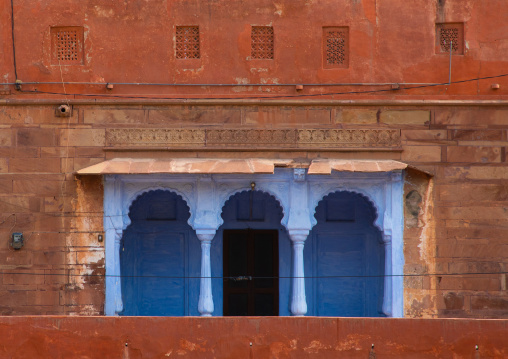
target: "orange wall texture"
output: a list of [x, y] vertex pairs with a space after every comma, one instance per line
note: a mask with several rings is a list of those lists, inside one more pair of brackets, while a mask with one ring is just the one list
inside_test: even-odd
[[102, 357], [131, 359], [176, 357], [181, 358], [273, 358], [277, 359], [296, 358], [506, 358], [508, 351], [506, 340], [506, 321], [457, 319], [437, 320], [425, 319], [335, 318], [148, 318], [2, 317], [0, 321], [0, 331], [4, 334], [0, 340], [0, 351], [4, 357], [15, 358], [98, 358]]
[[[101, 315], [104, 309], [104, 245], [96, 238], [103, 233], [102, 178], [74, 176], [77, 170], [114, 157], [162, 158], [187, 157], [290, 158], [306, 163], [316, 158], [369, 159], [395, 159], [419, 168], [406, 171], [405, 194], [415, 191], [423, 198], [416, 211], [405, 203], [404, 251], [405, 269], [404, 308], [406, 317], [444, 317], [507, 318], [508, 224], [508, 170], [506, 156], [508, 141], [508, 8], [505, 0], [399, 0], [249, 1], [196, 0], [135, 1], [114, 2], [102, 0], [13, 1], [14, 33], [11, 27], [11, 2], [1, 0], [0, 11], [0, 244], [0, 315], [72, 314]], [[113, 129], [146, 130], [175, 129], [392, 129], [400, 131], [400, 144], [392, 148], [284, 148], [275, 143], [240, 149], [227, 144], [213, 148], [197, 145], [155, 144], [149, 141], [122, 145], [110, 140]], [[347, 67], [326, 68], [323, 63], [323, 27], [347, 27]], [[451, 81], [448, 85], [449, 56], [436, 45], [436, 24], [446, 23], [463, 25], [463, 54], [452, 54]], [[78, 27], [78, 64], [58, 59], [53, 36], [57, 27]], [[199, 26], [199, 59], [176, 59], [176, 26]], [[251, 26], [273, 26], [274, 59], [252, 59]], [[27, 243], [17, 252], [9, 246], [11, 232], [23, 232]], [[14, 71], [12, 34], [14, 35], [17, 78]], [[68, 115], [60, 113], [60, 105], [69, 105]], [[15, 79], [23, 82], [16, 90]]]
[[[436, 50], [436, 23], [463, 23], [463, 55], [454, 55], [452, 61], [452, 82], [507, 73], [506, 4], [501, 0], [483, 2], [476, 0], [397, 1], [353, 0], [318, 1], [258, 1], [254, 2], [222, 1], [159, 1], [155, 2], [127, 1], [120, 4], [103, 1], [78, 2], [67, 0], [56, 2], [45, 1], [37, 2], [19, 0], [14, 2], [16, 57], [19, 79], [25, 82], [93, 82], [102, 83], [127, 82], [192, 84], [277, 84], [412, 83], [448, 83], [449, 55]], [[296, 95], [294, 87], [189, 88], [175, 87], [141, 87], [118, 86], [110, 92], [103, 86], [68, 86], [65, 91], [75, 93], [150, 93], [168, 96], [179, 94], [189, 96], [238, 96], [280, 93]], [[505, 77], [443, 86], [363, 95], [370, 99], [373, 95], [391, 98], [402, 96], [427, 96], [443, 98], [459, 95], [463, 98], [507, 95], [507, 81]], [[78, 26], [83, 28], [83, 58], [80, 66], [54, 60], [50, 27]], [[349, 66], [342, 68], [323, 68], [323, 26], [349, 28]], [[198, 26], [200, 34], [200, 59], [175, 59], [175, 34], [177, 26]], [[9, 1], [3, 0], [2, 5], [2, 36], [0, 44], [3, 58], [0, 67], [4, 82], [14, 82]], [[274, 33], [274, 60], [251, 59], [251, 26], [272, 26]], [[328, 93], [384, 89], [388, 87], [334, 87], [306, 86], [301, 94]], [[64, 92], [60, 84], [53, 86], [23, 86], [25, 90]], [[493, 82], [505, 85], [497, 90], [490, 89]]]

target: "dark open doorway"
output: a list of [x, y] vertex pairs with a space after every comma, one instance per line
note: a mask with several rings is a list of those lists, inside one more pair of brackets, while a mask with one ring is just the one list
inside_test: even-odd
[[223, 312], [225, 316], [277, 316], [279, 312], [278, 245], [278, 230], [255, 230], [249, 229], [247, 230], [224, 230], [223, 239], [223, 249], [224, 257], [223, 268], [224, 278], [223, 293]]

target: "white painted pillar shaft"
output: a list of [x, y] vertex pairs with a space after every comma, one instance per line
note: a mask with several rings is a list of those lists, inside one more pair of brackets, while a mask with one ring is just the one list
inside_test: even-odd
[[215, 230], [203, 231], [197, 230], [196, 232], [199, 240], [201, 241], [201, 268], [200, 289], [198, 305], [198, 310], [202, 316], [211, 316], [214, 310], [211, 279], [211, 267], [210, 252], [211, 242], [215, 234]]
[[121, 196], [122, 186], [116, 176], [106, 176], [104, 183], [104, 219], [105, 241], [105, 263], [106, 277], [105, 300], [105, 315], [110, 316], [114, 316], [123, 311], [123, 304], [120, 271], [120, 243], [124, 227], [121, 212]]
[[114, 270], [115, 274], [114, 281], [115, 303], [115, 315], [123, 311], [123, 303], [121, 283], [120, 253], [121, 249], [120, 243], [122, 237], [117, 234], [115, 235], [114, 252]]
[[291, 303], [291, 313], [295, 316], [304, 316], [307, 312], [307, 306], [305, 288], [304, 259], [304, 244], [309, 232], [305, 231], [302, 231], [307, 233], [300, 233], [300, 231], [296, 233], [289, 233], [292, 242], [293, 252], [292, 294]]
[[383, 302], [382, 311], [386, 316], [391, 317], [393, 316], [392, 303], [392, 259], [391, 261], [392, 253], [392, 249], [391, 236], [384, 236], [385, 261], [384, 272], [384, 297]]
[[116, 234], [114, 228], [109, 228], [105, 230], [105, 262], [106, 278], [105, 301], [105, 315], [112, 316], [116, 314], [116, 304], [115, 281], [116, 277], [114, 261], [114, 243]]

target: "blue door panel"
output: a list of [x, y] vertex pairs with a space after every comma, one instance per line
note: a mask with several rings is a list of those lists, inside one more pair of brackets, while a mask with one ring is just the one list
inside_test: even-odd
[[363, 278], [349, 278], [346, 276], [360, 276], [364, 275], [365, 262], [365, 249], [364, 242], [360, 236], [335, 236], [329, 233], [328, 235], [317, 235], [317, 294], [316, 298], [317, 302], [317, 315], [322, 316], [362, 316], [364, 312], [365, 287]]
[[156, 234], [151, 234], [127, 231], [124, 236], [124, 249], [122, 255], [122, 273], [129, 272], [126, 277], [122, 278], [122, 285], [124, 301], [124, 315], [161, 315], [176, 316], [185, 315], [185, 301], [186, 297], [185, 288], [185, 241], [185, 233], [171, 233], [169, 226], [158, 226], [152, 229], [163, 230]]
[[[121, 258], [122, 292], [124, 307], [123, 315], [158, 316], [183, 316], [188, 314], [189, 300], [189, 293], [196, 294], [191, 289], [187, 279], [189, 270], [188, 265], [189, 248], [197, 249], [195, 243], [191, 246], [188, 241], [193, 240], [197, 241], [186, 222], [189, 215], [188, 209], [183, 200], [175, 194], [167, 191], [153, 191], [143, 195], [132, 204], [129, 215], [133, 223], [125, 230], [122, 240]], [[191, 299], [197, 303], [197, 297]]]
[[385, 255], [380, 231], [373, 225], [376, 215], [374, 207], [363, 196], [350, 192], [336, 192], [325, 197], [318, 205], [315, 215], [317, 222], [305, 244], [306, 276], [312, 277], [312, 280], [306, 280], [309, 315], [326, 316], [343, 316], [350, 317], [383, 316], [381, 310], [384, 286], [384, 265]]

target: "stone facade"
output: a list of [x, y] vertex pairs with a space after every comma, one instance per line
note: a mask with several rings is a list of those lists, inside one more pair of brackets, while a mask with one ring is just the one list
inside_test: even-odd
[[[508, 145], [508, 77], [483, 78], [505, 74], [508, 67], [506, 5], [504, 0], [393, 1], [385, 4], [373, 0], [308, 2], [298, 1], [239, 3], [216, 1], [205, 11], [201, 1], [142, 2], [131, 0], [124, 5], [79, 2], [66, 0], [35, 7], [28, 0], [14, 3], [14, 26], [17, 79], [14, 71], [10, 7], [5, 0], [0, 7], [0, 93], [0, 229], [3, 246], [0, 250], [0, 315], [46, 314], [103, 314], [105, 301], [105, 248], [98, 236], [104, 236], [103, 177], [74, 175], [78, 170], [112, 158], [263, 158], [296, 160], [303, 169], [314, 159], [392, 159], [411, 165], [404, 172], [404, 313], [406, 317], [445, 317], [508, 318], [508, 169], [505, 150]], [[70, 25], [83, 28], [82, 64], [64, 64], [53, 61], [51, 28]], [[328, 26], [349, 26], [349, 67], [322, 67], [322, 28]], [[469, 81], [439, 85], [448, 81], [448, 55], [435, 52], [436, 23], [464, 23], [464, 55], [452, 55], [452, 81]], [[200, 59], [174, 59], [173, 37], [177, 25], [200, 25]], [[250, 59], [251, 25], [273, 24], [275, 41], [274, 60]], [[234, 86], [165, 86], [121, 85], [125, 83], [230, 84]], [[12, 232], [24, 232], [25, 246], [17, 251], [10, 247]], [[16, 79], [23, 81], [19, 92], [14, 84]], [[407, 85], [403, 83], [428, 83], [434, 85]]]

